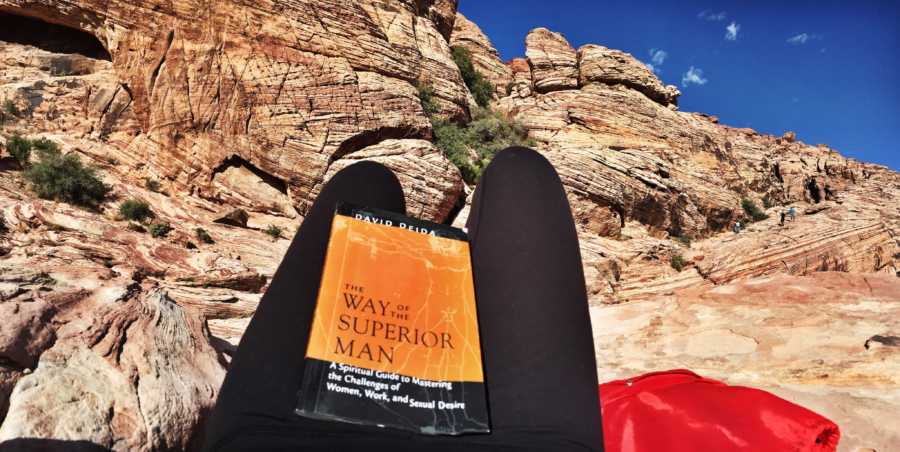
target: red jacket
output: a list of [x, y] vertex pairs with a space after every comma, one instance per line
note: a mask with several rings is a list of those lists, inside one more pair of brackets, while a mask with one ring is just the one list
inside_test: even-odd
[[729, 386], [719, 381], [703, 378], [687, 369], [651, 373], [631, 379], [614, 381], [600, 385], [600, 392], [605, 448], [606, 452], [786, 451], [809, 452], [835, 451], [840, 435], [838, 426], [820, 415], [764, 391], [745, 387]]

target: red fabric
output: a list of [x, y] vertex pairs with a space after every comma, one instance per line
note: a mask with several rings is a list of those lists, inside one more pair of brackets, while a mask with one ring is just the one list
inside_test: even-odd
[[730, 386], [718, 381], [704, 378], [688, 370], [671, 370], [601, 384], [599, 389], [603, 419], [603, 429], [606, 452], [785, 451], [810, 452], [835, 451], [840, 435], [838, 426], [829, 420], [811, 411], [766, 392], [751, 388]]

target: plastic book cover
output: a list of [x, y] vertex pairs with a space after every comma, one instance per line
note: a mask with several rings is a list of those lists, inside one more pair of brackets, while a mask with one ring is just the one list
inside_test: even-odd
[[489, 433], [489, 424], [469, 246], [465, 232], [458, 229], [374, 209], [340, 204], [334, 218], [306, 356], [306, 363], [297, 412], [303, 416], [410, 430], [428, 434]]

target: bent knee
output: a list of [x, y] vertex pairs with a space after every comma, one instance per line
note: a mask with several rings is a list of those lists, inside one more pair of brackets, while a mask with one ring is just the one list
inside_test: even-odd
[[515, 146], [504, 149], [496, 154], [486, 169], [484, 175], [500, 173], [504, 174], [504, 179], [509, 178], [524, 182], [539, 180], [548, 178], [552, 180], [558, 180], [558, 176], [552, 164], [540, 153], [530, 148]]

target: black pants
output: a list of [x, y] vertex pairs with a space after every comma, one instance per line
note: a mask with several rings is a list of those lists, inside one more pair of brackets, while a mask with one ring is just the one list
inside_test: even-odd
[[593, 342], [577, 236], [565, 193], [555, 170], [540, 154], [525, 148], [511, 148], [498, 153], [478, 183], [468, 223], [492, 433], [483, 435], [430, 436], [389, 429], [307, 419], [293, 414], [304, 365], [304, 357], [335, 204], [338, 200], [405, 213], [402, 188], [391, 171], [376, 163], [360, 162], [341, 170], [326, 184], [302, 225], [246, 331], [231, 364], [209, 424], [206, 450], [398, 451], [603, 451], [602, 433]]

